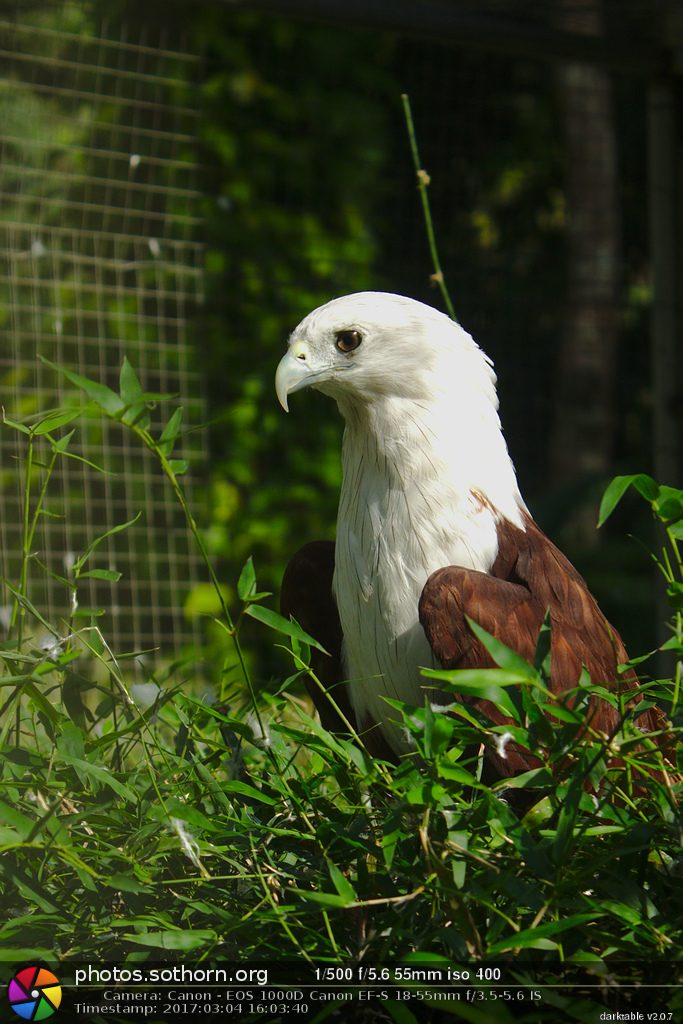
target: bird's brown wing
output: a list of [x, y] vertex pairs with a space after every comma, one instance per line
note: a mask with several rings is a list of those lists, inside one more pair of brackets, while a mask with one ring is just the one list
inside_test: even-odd
[[[427, 581], [420, 600], [420, 619], [435, 656], [445, 668], [493, 667], [493, 658], [468, 626], [468, 617], [528, 661], [533, 661], [541, 625], [549, 611], [551, 628], [551, 689], [558, 695], [577, 686], [583, 665], [594, 682], [615, 689], [618, 666], [628, 659], [621, 637], [603, 615], [581, 576], [528, 515], [524, 530], [505, 520], [498, 526], [498, 554], [490, 574], [452, 566], [437, 570]], [[524, 751], [510, 743], [503, 759], [492, 749], [488, 759], [503, 777], [537, 766], [538, 762]], [[592, 698], [586, 721], [591, 729], [611, 736], [620, 725], [619, 713], [605, 701]], [[647, 733], [662, 729], [666, 719], [656, 707], [637, 716], [637, 725]], [[488, 701], [472, 701], [493, 725], [509, 724], [509, 720]], [[623, 681], [638, 683], [632, 671]]]
[[[419, 608], [420, 620], [436, 658], [445, 669], [495, 668], [495, 661], [467, 623], [468, 618], [474, 620], [489, 633], [528, 660], [532, 660], [544, 615], [543, 610], [524, 586], [480, 572], [455, 566], [439, 569], [430, 576], [422, 592]], [[493, 746], [487, 749], [486, 758], [498, 777], [508, 777], [539, 766], [538, 760], [514, 743], [509, 743], [502, 757]], [[466, 697], [463, 701], [474, 706], [493, 725], [509, 725], [512, 721], [490, 701]]]

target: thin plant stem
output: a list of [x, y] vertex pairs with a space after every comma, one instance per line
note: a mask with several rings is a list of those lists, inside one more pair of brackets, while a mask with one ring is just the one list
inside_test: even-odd
[[428, 242], [433, 268], [431, 279], [440, 289], [449, 316], [457, 323], [458, 319], [455, 312], [446, 283], [439, 256], [428, 194], [428, 189], [430, 182], [430, 177], [421, 164], [409, 96], [403, 93], [401, 97], [412, 156], [416, 174], [418, 189], [420, 196]]
[[147, 448], [154, 453], [159, 460], [163, 471], [170, 484], [184, 514], [189, 527], [209, 576], [212, 585], [217, 595], [228, 633], [231, 637], [242, 673], [248, 688], [252, 705], [259, 727], [263, 732], [263, 723], [252, 682], [240, 643], [236, 626], [233, 620], [206, 546], [182, 488], [168, 458], [146, 428], [134, 425], [131, 428]]
[[58, 455], [54, 450], [46, 468], [43, 481], [36, 504], [30, 527], [28, 539], [29, 556], [32, 547], [47, 491], [52, 474]]
[[[28, 565], [30, 560], [36, 533], [48, 487], [57, 457], [57, 452], [54, 451], [45, 470], [43, 480], [32, 515], [31, 512], [32, 479], [35, 453], [35, 437], [31, 431], [28, 436], [26, 470], [23, 499], [22, 518], [22, 559], [19, 588], [19, 595], [25, 599], [28, 595]], [[21, 648], [23, 637], [23, 621], [25, 617], [25, 610], [19, 601], [15, 600], [11, 622], [12, 629], [18, 623], [18, 647]]]
[[[671, 583], [683, 582], [683, 561], [677, 541], [671, 529], [667, 527], [667, 533], [675, 567], [671, 566]], [[677, 709], [680, 698], [680, 694], [683, 671], [683, 660], [680, 656], [676, 658], [674, 677], [674, 687], [671, 712], [672, 716]], [[676, 610], [673, 620], [673, 630], [679, 649], [683, 643], [683, 612]]]
[[[27, 453], [23, 500], [22, 558], [19, 588], [19, 592], [22, 597], [26, 597], [28, 573], [28, 562], [30, 555], [30, 517], [31, 483], [33, 464], [33, 436], [29, 434], [27, 449]], [[18, 636], [17, 647], [21, 650], [23, 635], [23, 622], [25, 614], [25, 610], [20, 601], [15, 598], [10, 626], [13, 630], [18, 621]]]
[[266, 899], [270, 905], [276, 919], [284, 931], [293, 946], [303, 958], [310, 964], [312, 963], [311, 957], [306, 950], [301, 944], [289, 926], [286, 915], [275, 900], [258, 861], [258, 856], [256, 848], [252, 838], [250, 836], [250, 844], [253, 863]]

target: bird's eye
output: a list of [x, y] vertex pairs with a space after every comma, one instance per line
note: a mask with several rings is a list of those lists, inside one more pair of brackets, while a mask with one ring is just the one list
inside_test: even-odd
[[344, 353], [349, 353], [358, 348], [362, 340], [362, 335], [358, 330], [351, 329], [340, 331], [336, 335], [336, 346], [338, 350]]

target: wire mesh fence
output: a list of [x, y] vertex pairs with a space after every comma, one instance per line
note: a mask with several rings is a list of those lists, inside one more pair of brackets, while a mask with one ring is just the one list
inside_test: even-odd
[[[546, 502], [539, 518], [552, 534], [565, 527], [571, 507], [591, 502], [620, 458], [647, 467], [651, 406], [647, 318], [652, 297], [646, 227], [645, 90], [633, 73], [620, 77], [501, 45], [485, 53], [486, 35], [473, 41], [454, 32], [449, 44], [381, 28], [379, 14], [370, 28], [356, 6], [337, 10], [337, 28], [286, 16], [303, 4], [270, 4], [281, 16], [207, 0], [194, 6], [193, 19], [212, 14], [202, 29], [207, 52], [200, 61], [183, 35], [188, 18], [181, 3], [140, 11], [122, 0], [116, 20], [99, 4], [0, 1], [0, 386], [7, 415], [24, 416], [65, 401], [60, 382], [37, 354], [113, 385], [126, 353], [150, 391], [181, 393], [191, 425], [206, 418], [203, 386], [221, 421], [211, 448], [224, 484], [211, 509], [214, 549], [233, 580], [247, 556], [253, 554], [270, 590], [277, 589], [281, 565], [304, 536], [331, 530], [339, 476], [332, 417], [311, 404], [304, 448], [293, 417], [283, 424], [269, 396], [269, 373], [288, 331], [307, 310], [334, 295], [367, 287], [399, 291], [438, 305], [400, 106], [400, 91], [411, 93], [444, 266], [457, 313], [497, 364], [506, 433], [527, 495]], [[114, 474], [98, 474], [74, 462], [64, 465], [49, 511], [67, 518], [44, 520], [38, 558], [56, 575], [68, 574], [70, 560], [92, 536], [144, 509], [144, 518], [98, 548], [99, 564], [125, 573], [116, 586], [91, 581], [83, 606], [107, 609], [103, 623], [119, 648], [177, 650], [195, 639], [195, 624], [184, 610], [199, 573], [184, 530], [152, 460], [115, 424], [92, 420], [78, 451]], [[3, 575], [16, 579], [20, 530], [21, 447], [6, 430], [0, 441], [0, 543]], [[523, 34], [525, 26], [584, 32], [571, 18], [587, 5], [491, 2], [471, 8], [501, 14]], [[598, 4], [604, 9], [606, 29], [587, 44], [624, 43], [623, 12], [634, 26], [646, 20], [646, 4]], [[52, 618], [68, 612], [68, 591], [34, 562], [33, 593]], [[188, 433], [185, 454], [203, 460], [201, 434]], [[581, 518], [579, 544], [593, 536], [594, 510], [588, 507], [588, 527]], [[206, 333], [197, 331], [197, 310], [206, 287]], [[200, 168], [196, 155], [202, 131], [206, 164]], [[203, 250], [204, 210], [211, 238]]]
[[[114, 386], [124, 354], [136, 368], [146, 391], [181, 395], [190, 424], [204, 416], [201, 381], [190, 344], [190, 328], [202, 295], [202, 246], [196, 159], [197, 95], [194, 85], [200, 63], [183, 48], [166, 44], [162, 30], [131, 40], [83, 4], [66, 4], [59, 8], [30, 10], [0, 19], [0, 296], [0, 387], [6, 415], [19, 419], [76, 400], [39, 356]], [[184, 602], [197, 577], [197, 562], [173, 498], [151, 456], [119, 424], [92, 417], [72, 451], [103, 468], [101, 473], [74, 459], [63, 459], [50, 494], [30, 570], [33, 602], [55, 623], [70, 613], [70, 592], [59, 577], [68, 578], [74, 559], [94, 537], [142, 512], [136, 524], [101, 543], [92, 563], [124, 574], [117, 584], [90, 579], [79, 587], [81, 621], [102, 610], [101, 627], [119, 651], [158, 648], [170, 655], [196, 639], [195, 625], [184, 613]], [[18, 579], [22, 523], [22, 438], [5, 429], [0, 436], [0, 572], [9, 581]], [[182, 455], [198, 462], [203, 456], [199, 433], [186, 434]], [[9, 595], [3, 597], [5, 626]]]

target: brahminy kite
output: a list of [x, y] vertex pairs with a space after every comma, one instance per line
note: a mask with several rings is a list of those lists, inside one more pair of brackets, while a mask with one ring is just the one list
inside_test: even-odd
[[[400, 295], [365, 291], [335, 299], [310, 313], [293, 332], [276, 374], [276, 395], [287, 412], [289, 395], [309, 386], [335, 399], [345, 422], [342, 452], [343, 473], [335, 542], [309, 542], [288, 564], [282, 587], [282, 613], [295, 618], [329, 653], [312, 652], [314, 671], [372, 753], [394, 759], [412, 748], [385, 696], [413, 705], [454, 702], [453, 693], [435, 696], [420, 667], [466, 668], [493, 667], [493, 660], [468, 623], [470, 619], [529, 661], [533, 660], [541, 627], [548, 613], [551, 627], [551, 689], [558, 694], [577, 686], [584, 665], [593, 682], [615, 688], [619, 665], [628, 659], [621, 638], [602, 613], [582, 577], [534, 521], [522, 497], [501, 428], [493, 363], [462, 327], [432, 307]], [[491, 743], [485, 757], [496, 775], [511, 776], [539, 763], [514, 744]], [[619, 726], [619, 713], [602, 699], [591, 703], [590, 728], [609, 735]], [[314, 688], [310, 689], [324, 724], [334, 730], [342, 725], [330, 702]], [[656, 707], [637, 715], [636, 724], [644, 733], [662, 730], [665, 719]], [[507, 720], [494, 704], [466, 697], [490, 723], [498, 726]]]

